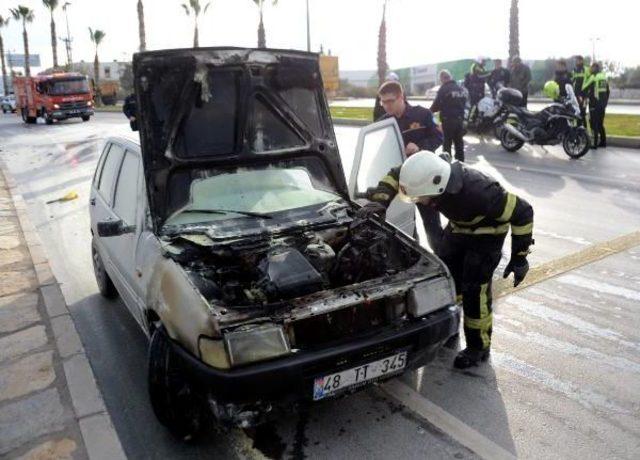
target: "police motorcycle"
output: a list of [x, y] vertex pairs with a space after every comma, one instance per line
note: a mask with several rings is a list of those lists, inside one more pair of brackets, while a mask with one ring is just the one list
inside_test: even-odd
[[589, 151], [589, 136], [584, 127], [580, 126], [580, 109], [573, 88], [569, 83], [565, 87], [567, 96], [561, 100], [559, 96], [559, 88], [556, 82], [550, 81], [545, 84], [544, 92], [554, 100], [558, 100], [538, 113], [533, 113], [521, 106], [522, 98], [520, 91], [510, 88], [504, 88], [498, 91], [498, 97], [502, 102], [508, 113], [506, 121], [503, 125], [499, 138], [503, 148], [510, 152], [515, 152], [526, 143], [534, 145], [555, 145], [561, 143], [566, 154], [573, 159], [580, 158]]

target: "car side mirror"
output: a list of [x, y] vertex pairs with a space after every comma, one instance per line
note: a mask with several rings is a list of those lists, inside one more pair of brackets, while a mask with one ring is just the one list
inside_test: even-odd
[[97, 223], [97, 229], [99, 237], [109, 237], [122, 235], [127, 233], [131, 233], [135, 231], [135, 226], [125, 226], [123, 220], [118, 220], [116, 221], [105, 221]]

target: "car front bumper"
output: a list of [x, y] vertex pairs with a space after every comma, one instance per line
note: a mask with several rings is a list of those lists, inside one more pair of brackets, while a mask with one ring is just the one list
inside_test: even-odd
[[301, 351], [286, 357], [229, 370], [214, 369], [201, 361], [175, 342], [171, 341], [176, 355], [188, 379], [199, 391], [220, 404], [252, 404], [258, 402], [300, 401], [311, 400], [313, 396], [313, 383], [315, 378], [387, 357], [397, 352], [404, 351], [408, 353], [406, 370], [415, 369], [426, 364], [434, 358], [437, 351], [449, 338], [458, 333], [460, 321], [460, 307], [449, 306], [420, 319], [410, 321], [400, 326], [333, 346], [312, 351]]
[[90, 116], [94, 115], [94, 109], [72, 109], [70, 110], [54, 110], [51, 114], [52, 118], [58, 120], [62, 120], [70, 118]]

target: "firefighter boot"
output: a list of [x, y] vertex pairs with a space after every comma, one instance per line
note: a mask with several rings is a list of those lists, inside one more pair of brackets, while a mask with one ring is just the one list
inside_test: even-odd
[[459, 352], [455, 358], [453, 364], [454, 368], [461, 369], [466, 369], [473, 366], [478, 366], [479, 362], [484, 362], [488, 360], [490, 353], [490, 349], [488, 348], [484, 350], [477, 350], [466, 348]]

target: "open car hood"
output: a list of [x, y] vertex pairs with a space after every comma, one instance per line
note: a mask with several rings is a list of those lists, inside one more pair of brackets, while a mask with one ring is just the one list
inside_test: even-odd
[[257, 165], [264, 166], [310, 162], [316, 170], [320, 163], [326, 188], [348, 200], [348, 191], [326, 100], [316, 54], [284, 50], [227, 48], [200, 48], [136, 53], [133, 60], [134, 84], [137, 99], [141, 146], [149, 203], [154, 228], [157, 233], [171, 214], [186, 204], [191, 184], [197, 177], [223, 169]]

